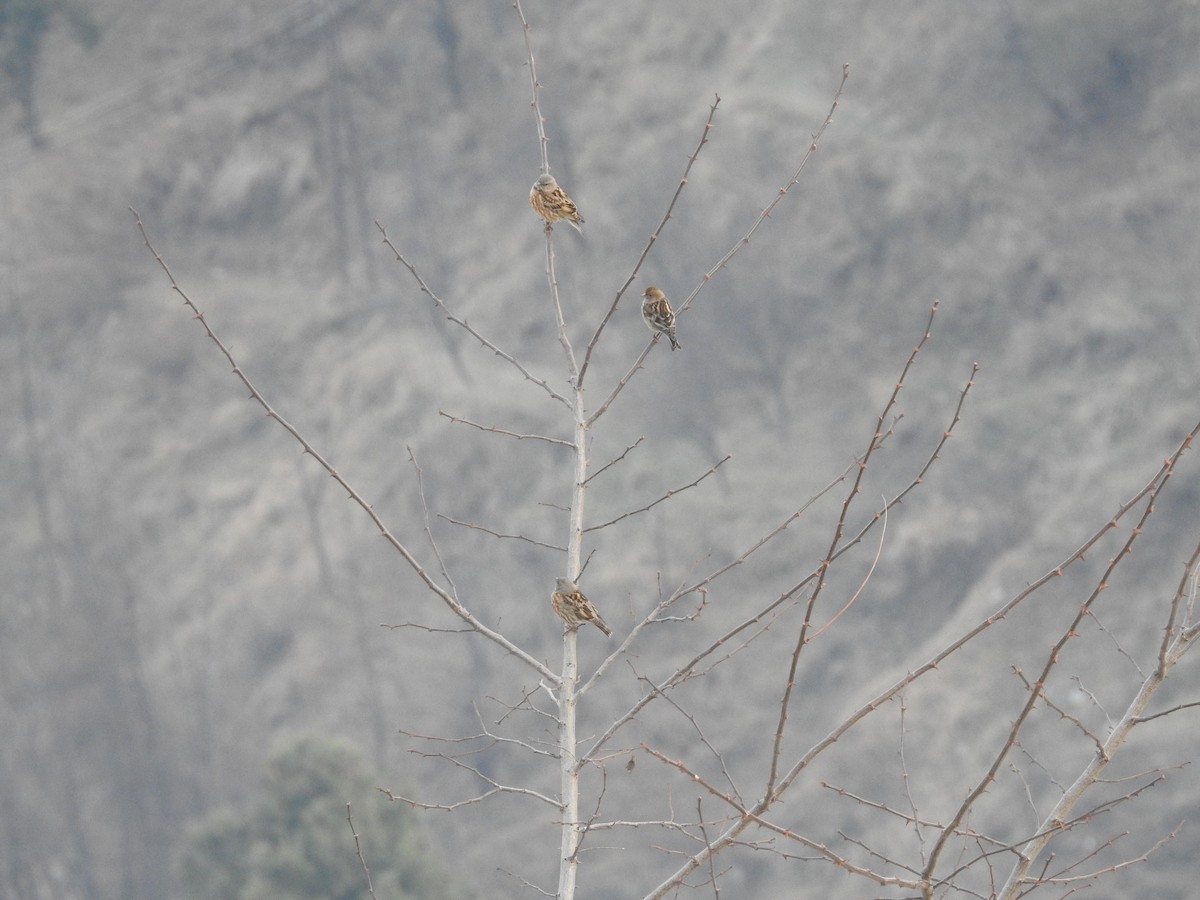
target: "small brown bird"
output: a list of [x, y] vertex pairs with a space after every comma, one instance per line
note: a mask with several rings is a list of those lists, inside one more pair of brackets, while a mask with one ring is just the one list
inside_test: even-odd
[[564, 190], [550, 174], [543, 174], [535, 182], [530, 193], [530, 202], [535, 212], [546, 221], [548, 229], [554, 222], [565, 221], [581, 233], [584, 220], [580, 215], [575, 204]]
[[570, 629], [576, 629], [585, 622], [592, 622], [607, 636], [611, 636], [612, 632], [591, 602], [582, 592], [577, 584], [566, 578], [560, 577], [556, 581], [556, 587], [551, 599], [554, 610]]
[[642, 306], [642, 316], [647, 326], [651, 331], [664, 333], [670, 340], [672, 351], [680, 349], [680, 345], [676, 338], [675, 315], [665, 294], [657, 287], [651, 286], [646, 289]]

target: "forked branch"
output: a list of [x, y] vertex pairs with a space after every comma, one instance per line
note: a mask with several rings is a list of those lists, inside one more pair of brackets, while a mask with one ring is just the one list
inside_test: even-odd
[[[807, 644], [817, 603], [826, 583], [826, 574], [831, 564], [839, 555], [850, 508], [856, 498], [860, 495], [862, 482], [873, 455], [880, 448], [885, 432], [884, 425], [895, 407], [906, 380], [920, 353], [931, 337], [933, 322], [940, 306], [936, 299], [931, 306], [927, 323], [918, 342], [912, 350], [890, 395], [875, 422], [873, 433], [861, 457], [856, 475], [843, 500], [826, 555], [816, 570], [816, 583], [811, 592], [792, 654], [781, 700], [778, 719], [774, 734], [770, 769], [766, 789], [768, 794], [773, 790], [778, 776], [783, 742], [801, 654]], [[979, 367], [973, 364], [971, 376], [962, 393], [952, 422], [943, 434], [943, 443], [960, 420], [961, 409], [967, 392], [973, 384]], [[927, 465], [937, 458], [940, 442]], [[913, 482], [920, 483], [921, 475]]]
[[[818, 130], [812, 137], [806, 151], [787, 184], [779, 189], [773, 200], [765, 206], [746, 233], [703, 275], [702, 279], [676, 310], [677, 316], [689, 309], [698, 294], [719, 271], [726, 266], [751, 239], [758, 229], [782, 200], [792, 186], [796, 184], [809, 161], [816, 151], [820, 141], [830, 124], [841, 99], [849, 74], [849, 65], [844, 65], [840, 84], [836, 91], [829, 111]], [[616, 399], [645, 360], [655, 343], [653, 337], [625, 374], [588, 420], [589, 427], [602, 416]]]
[[658, 226], [650, 236], [647, 243], [625, 281], [618, 290], [614, 299], [587, 346], [584, 361], [580, 371], [579, 383], [582, 384], [592, 356], [593, 351], [600, 338], [602, 333], [614, 314], [625, 292], [638, 275], [645, 260], [661, 234], [675, 207], [684, 188], [688, 183], [688, 177], [701, 151], [707, 142], [717, 108], [720, 102], [720, 96], [716, 95], [712, 105], [699, 142], [688, 161], [679, 183]]

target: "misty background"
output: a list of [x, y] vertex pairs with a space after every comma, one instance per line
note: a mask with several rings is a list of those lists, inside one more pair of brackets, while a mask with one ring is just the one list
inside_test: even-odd
[[[527, 672], [481, 639], [393, 625], [457, 628], [365, 517], [247, 396], [140, 241], [133, 206], [173, 273], [260, 391], [370, 501], [395, 533], [432, 567], [414, 455], [440, 550], [466, 606], [555, 667], [562, 633], [547, 600], [565, 555], [437, 518], [565, 545], [570, 462], [555, 446], [481, 433], [438, 412], [523, 433], [571, 437], [562, 409], [441, 315], [382, 244], [374, 219], [455, 313], [562, 390], [566, 377], [545, 278], [545, 239], [526, 197], [540, 166], [521, 23], [509, 2], [89, 2], [99, 40], [86, 47], [63, 21], [47, 33], [35, 80], [36, 135], [13, 94], [0, 106], [3, 525], [0, 565], [0, 878], [61, 898], [181, 896], [172, 863], [190, 821], [254, 793], [269, 753], [300, 734], [328, 734], [361, 745], [389, 788], [447, 804], [482, 789], [443, 760], [413, 756], [407, 733], [469, 736], [534, 687]], [[808, 659], [795, 745], [804, 748], [871, 694], [1065, 558], [1147, 481], [1197, 420], [1200, 367], [1200, 6], [1177, 2], [770, 2], [529, 3], [552, 169], [587, 219], [583, 238], [561, 227], [553, 238], [569, 336], [580, 352], [664, 212], [718, 94], [714, 127], [671, 220], [598, 346], [588, 399], [594, 409], [647, 342], [636, 300], [649, 283], [683, 298], [789, 180], [850, 64], [846, 92], [816, 156], [755, 239], [707, 285], [679, 324], [680, 353], [657, 348], [593, 435], [592, 470], [645, 439], [588, 491], [588, 523], [599, 524], [690, 483], [730, 453], [717, 474], [644, 515], [594, 533], [584, 587], [619, 635], [665, 591], [736, 556], [821, 490], [867, 448], [878, 415], [938, 298], [933, 334], [905, 386], [896, 434], [873, 463], [855, 524], [915, 475], [949, 423], [974, 361], [982, 366], [954, 435], [923, 485], [894, 513], [869, 590]], [[905, 751], [932, 818], [945, 821], [1025, 696], [1009, 666], [1034, 666], [1093, 583], [1114, 544], [929, 686], [913, 691]], [[836, 489], [767, 550], [711, 590], [709, 618], [654, 633], [584, 713], [581, 734], [604, 728], [672, 659], [796, 583], [825, 553], [842, 493]], [[422, 818], [443, 861], [480, 896], [521, 895], [512, 875], [552, 885], [559, 837], [548, 809], [512, 797]], [[1197, 537], [1200, 491], [1194, 454], [1185, 461], [1107, 607], [1135, 655], [1161, 639], [1160, 616]], [[754, 650], [764, 665], [715, 671], [691, 697], [734, 768], [761, 766], [793, 634], [780, 628]], [[866, 895], [828, 867], [744, 850], [728, 859], [732, 896]], [[1188, 825], [1148, 862], [1102, 881], [1096, 896], [1188, 897], [1199, 839]], [[581, 897], [640, 897], [676, 865], [645, 849], [591, 853], [581, 869]], [[1135, 857], [1195, 811], [1200, 785], [1191, 765], [1100, 835], [1129, 830]], [[879, 795], [899, 785], [895, 729], [845, 743], [821, 777]], [[1126, 774], [1194, 760], [1196, 723], [1181, 713], [1130, 748]], [[498, 746], [475, 761], [493, 777], [554, 792], [556, 767]], [[643, 757], [616, 797], [663, 793], [690, 809], [695, 789]], [[666, 714], [632, 728], [622, 747], [645, 741], [679, 756], [694, 749], [694, 735]], [[1120, 709], [1131, 670], [1078, 660], [1088, 687]], [[1177, 671], [1161, 705], [1196, 700], [1194, 659]], [[882, 847], [889, 823], [852, 810], [854, 835]], [[790, 812], [845, 809], [816, 786]], [[602, 659], [598, 635], [582, 635], [583, 671]], [[602, 844], [639, 847], [652, 839], [638, 830]], [[833, 592], [852, 593], [875, 550]]]

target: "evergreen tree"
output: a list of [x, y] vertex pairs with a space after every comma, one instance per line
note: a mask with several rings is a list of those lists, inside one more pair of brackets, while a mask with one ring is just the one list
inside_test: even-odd
[[247, 900], [302, 900], [306, 898], [359, 898], [367, 895], [367, 881], [347, 820], [347, 802], [352, 803], [354, 824], [377, 896], [405, 900], [445, 900], [461, 896], [435, 861], [429, 844], [409, 809], [383, 799], [374, 789], [375, 780], [359, 750], [346, 742], [310, 737], [300, 739], [268, 761], [261, 796], [244, 808], [216, 810], [191, 829], [178, 869], [187, 897]]

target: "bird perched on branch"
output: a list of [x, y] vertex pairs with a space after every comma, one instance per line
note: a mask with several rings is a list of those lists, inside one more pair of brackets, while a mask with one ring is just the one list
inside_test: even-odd
[[652, 331], [666, 334], [671, 344], [672, 351], [680, 349], [680, 345], [676, 338], [675, 316], [668, 299], [659, 288], [651, 286], [646, 289], [642, 306], [642, 316], [648, 328]]
[[535, 182], [530, 193], [530, 202], [535, 212], [546, 221], [548, 229], [554, 222], [565, 221], [581, 233], [584, 220], [580, 215], [575, 204], [564, 190], [550, 174], [543, 174]]
[[559, 577], [556, 581], [556, 587], [551, 599], [554, 610], [570, 629], [576, 629], [585, 622], [592, 622], [607, 636], [611, 636], [612, 632], [591, 602], [582, 592], [577, 584], [567, 578]]

